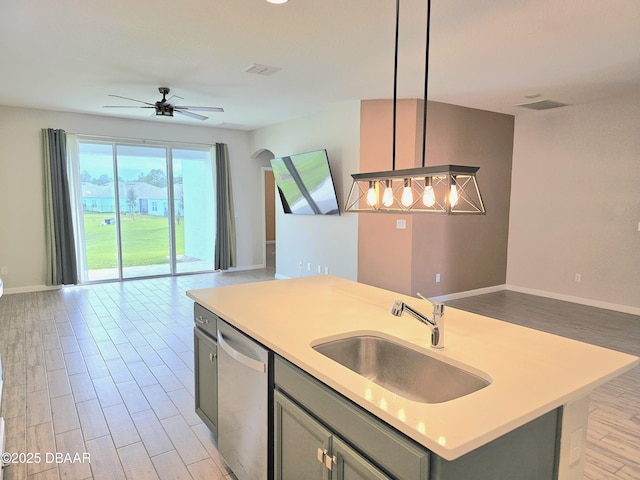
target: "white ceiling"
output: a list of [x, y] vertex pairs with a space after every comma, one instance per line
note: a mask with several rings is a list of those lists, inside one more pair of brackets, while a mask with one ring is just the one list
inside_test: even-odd
[[[272, 5], [263, 0], [55, 0], [1, 0], [0, 9], [0, 105], [17, 106], [233, 128], [248, 130], [317, 112], [336, 102], [393, 97], [394, 0], [291, 0], [285, 5]], [[504, 113], [518, 114], [513, 105], [528, 101], [523, 95], [538, 93], [542, 97], [573, 105], [640, 90], [640, 0], [432, 0], [431, 45], [429, 99]], [[423, 83], [426, 0], [401, 0], [399, 97], [423, 97]], [[159, 86], [171, 87], [171, 93], [183, 97], [182, 105], [221, 106], [226, 112], [209, 114], [209, 120], [201, 121], [184, 117], [151, 118], [147, 109], [104, 109], [103, 105], [136, 104], [106, 96], [114, 94], [150, 102], [160, 100]], [[242, 70], [255, 63], [281, 68], [272, 76], [251, 75]]]

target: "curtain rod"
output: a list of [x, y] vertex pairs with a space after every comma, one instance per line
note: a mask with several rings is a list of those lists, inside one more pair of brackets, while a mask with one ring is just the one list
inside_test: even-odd
[[216, 146], [217, 142], [212, 144], [195, 142], [179, 141], [163, 140], [128, 137], [112, 136], [89, 134], [68, 131], [65, 133], [80, 136], [86, 139], [117, 141], [133, 141], [143, 143], [156, 143], [163, 144], [186, 145], [196, 145], [210, 147]]

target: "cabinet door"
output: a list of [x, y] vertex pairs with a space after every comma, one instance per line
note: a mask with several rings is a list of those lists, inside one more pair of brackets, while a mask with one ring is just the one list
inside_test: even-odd
[[325, 454], [330, 450], [331, 433], [286, 397], [274, 391], [275, 425], [274, 431], [275, 480], [329, 480], [330, 471], [325, 466]]
[[333, 480], [391, 480], [391, 477], [389, 477], [379, 470], [366, 459], [350, 447], [339, 438], [334, 436], [332, 443], [332, 447], [333, 457], [336, 463], [333, 468]]
[[217, 359], [217, 345], [215, 341], [197, 328], [194, 328], [194, 363], [195, 385], [195, 408], [198, 415], [217, 438], [218, 410]]

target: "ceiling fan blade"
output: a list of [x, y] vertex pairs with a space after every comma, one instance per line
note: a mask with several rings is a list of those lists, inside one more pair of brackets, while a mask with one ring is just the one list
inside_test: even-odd
[[189, 117], [201, 120], [205, 120], [209, 118], [208, 117], [190, 112], [188, 111], [184, 111], [180, 108], [174, 107], [174, 113], [178, 113]]
[[110, 94], [108, 96], [119, 98], [136, 102], [143, 103], [147, 105], [154, 106], [154, 104], [147, 102], [122, 96]]
[[189, 106], [185, 106], [179, 105], [181, 106], [174, 105], [174, 108], [197, 111], [221, 112], [224, 112], [224, 109], [220, 107], [207, 107]]
[[175, 101], [177, 101], [173, 99], [177, 99], [184, 100], [184, 98], [177, 95], [173, 95], [168, 99], [166, 100], [165, 104], [169, 104], [175, 107]]
[[102, 107], [105, 108], [156, 108], [153, 106], [139, 106], [133, 105], [129, 106], [117, 105], [119, 106], [111, 105], [106, 105]]

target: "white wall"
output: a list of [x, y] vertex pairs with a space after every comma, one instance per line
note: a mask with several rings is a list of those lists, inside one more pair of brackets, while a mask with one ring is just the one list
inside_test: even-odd
[[[0, 265], [8, 268], [9, 274], [3, 276], [5, 290], [12, 292], [41, 288], [45, 282], [45, 261], [42, 152], [41, 128], [56, 128], [75, 133], [134, 138], [160, 139], [169, 141], [201, 143], [228, 143], [236, 212], [238, 252], [238, 268], [250, 268], [262, 266], [261, 211], [254, 206], [261, 204], [259, 169], [250, 158], [249, 143], [249, 132], [196, 126], [162, 123], [162, 119], [145, 121], [116, 119], [108, 117], [0, 106]], [[256, 175], [244, 175], [253, 168], [257, 168]]]
[[[515, 129], [507, 276], [507, 285], [521, 290], [634, 313], [640, 310], [640, 94], [593, 103], [519, 115], [516, 119]], [[575, 274], [581, 274], [581, 283], [575, 282]]]
[[[294, 277], [318, 274], [318, 265], [328, 268], [330, 274], [353, 280], [357, 280], [357, 214], [342, 212], [351, 184], [351, 173], [357, 173], [359, 166], [360, 102], [349, 102], [332, 108], [319, 114], [255, 130], [252, 135], [252, 150], [269, 149], [276, 157], [321, 149], [327, 150], [341, 211], [341, 216], [285, 215], [277, 197], [276, 216], [276, 275], [280, 277]], [[303, 262], [302, 271], [298, 263]], [[307, 267], [310, 262], [311, 272]]]

